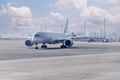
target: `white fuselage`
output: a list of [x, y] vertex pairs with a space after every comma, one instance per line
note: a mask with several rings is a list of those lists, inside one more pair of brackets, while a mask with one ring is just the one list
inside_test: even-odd
[[35, 33], [34, 33], [32, 37], [32, 42], [35, 44], [42, 43], [46, 43], [53, 44], [58, 42], [54, 42], [58, 40], [63, 40], [68, 38], [66, 33], [60, 33], [46, 32], [37, 32]]

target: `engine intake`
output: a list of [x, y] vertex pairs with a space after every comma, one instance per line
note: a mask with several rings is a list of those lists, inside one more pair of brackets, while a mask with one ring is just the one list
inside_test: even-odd
[[70, 47], [73, 45], [73, 41], [71, 40], [65, 40], [64, 42], [65, 46]]
[[33, 46], [33, 44], [31, 40], [26, 40], [25, 43], [25, 45], [31, 47], [29, 46]]

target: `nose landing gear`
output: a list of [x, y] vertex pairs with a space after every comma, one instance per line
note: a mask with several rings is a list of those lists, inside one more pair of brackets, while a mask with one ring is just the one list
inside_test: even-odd
[[46, 46], [43, 42], [43, 45], [41, 45], [41, 48], [47, 48], [47, 44]]
[[38, 45], [37, 43], [35, 49], [38, 49]]

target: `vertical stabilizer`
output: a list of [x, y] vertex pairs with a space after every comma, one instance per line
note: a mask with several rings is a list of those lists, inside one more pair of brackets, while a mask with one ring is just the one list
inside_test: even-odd
[[64, 33], [67, 33], [68, 26], [69, 20], [68, 18], [65, 25]]

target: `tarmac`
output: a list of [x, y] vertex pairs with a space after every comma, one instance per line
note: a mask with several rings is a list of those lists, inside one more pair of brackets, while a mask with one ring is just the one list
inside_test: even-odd
[[103, 43], [101, 42], [96, 43], [92, 42], [91, 43], [85, 42], [75, 42], [73, 47], [65, 49], [61, 49], [60, 46], [60, 44], [54, 45], [48, 45], [48, 48], [46, 49], [42, 49], [40, 48], [37, 50], [34, 49], [34, 45], [33, 47], [26, 47], [24, 44], [24, 40], [0, 40], [0, 80], [120, 80], [120, 43], [118, 42]]

